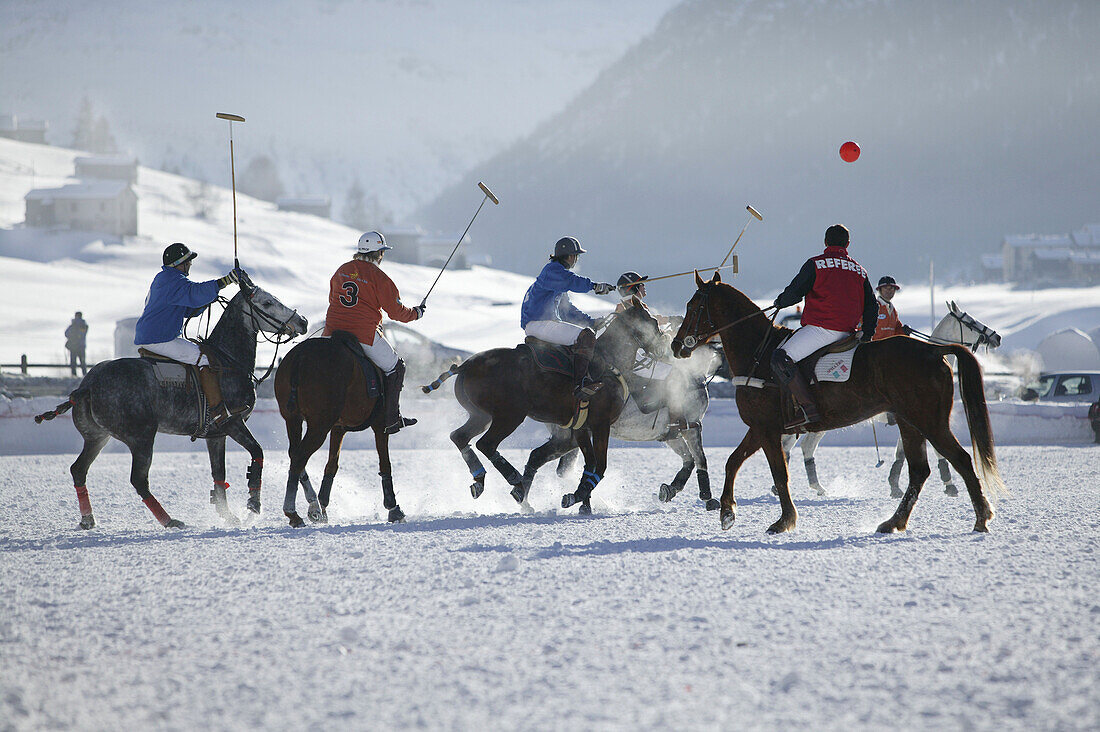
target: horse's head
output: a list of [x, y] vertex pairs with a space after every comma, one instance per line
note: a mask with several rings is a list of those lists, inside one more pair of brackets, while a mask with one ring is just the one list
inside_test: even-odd
[[240, 281], [240, 296], [244, 298], [244, 309], [246, 316], [251, 318], [255, 330], [290, 338], [304, 335], [308, 328], [308, 320], [285, 305], [265, 290], [255, 285], [245, 274]]
[[653, 357], [660, 358], [668, 352], [668, 343], [658, 321], [639, 298], [634, 296], [625, 309], [614, 317], [603, 335], [604, 339], [617, 341], [622, 345], [628, 346], [632, 354], [640, 347]]
[[[998, 348], [1001, 343], [1001, 337], [996, 331], [990, 328], [963, 311], [953, 301], [948, 303], [948, 314], [944, 320], [954, 323], [955, 328], [949, 328], [949, 333], [942, 333], [938, 336], [936, 334], [936, 330], [941, 330], [939, 325], [933, 332], [933, 337], [946, 337], [956, 340], [972, 349], [985, 345], [991, 348]], [[952, 338], [957, 334], [958, 338]]]
[[722, 281], [719, 274], [716, 270], [711, 279], [704, 282], [696, 269], [695, 276], [697, 291], [688, 302], [683, 322], [671, 342], [672, 353], [678, 358], [688, 358], [696, 346], [710, 338], [717, 329], [712, 318], [710, 299]]

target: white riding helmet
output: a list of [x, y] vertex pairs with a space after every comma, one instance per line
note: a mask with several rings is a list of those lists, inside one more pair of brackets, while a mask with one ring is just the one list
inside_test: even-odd
[[380, 232], [374, 231], [368, 231], [359, 238], [356, 252], [362, 254], [388, 250], [393, 248], [386, 244], [384, 236]]

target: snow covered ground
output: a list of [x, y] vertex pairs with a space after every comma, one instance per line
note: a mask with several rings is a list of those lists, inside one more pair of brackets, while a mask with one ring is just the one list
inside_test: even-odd
[[[779, 513], [762, 456], [753, 456], [740, 475], [738, 524], [725, 534], [686, 489], [672, 505], [655, 502], [654, 489], [679, 463], [667, 450], [616, 449], [590, 519], [554, 508], [564, 485], [546, 474], [533, 487], [534, 515], [520, 515], [496, 475], [475, 503], [459, 456], [436, 449], [395, 452], [396, 491], [410, 523], [385, 525], [372, 451], [348, 450], [334, 491], [330, 526], [290, 530], [278, 511], [285, 457], [268, 456], [263, 515], [252, 529], [225, 529], [207, 504], [208, 473], [203, 454], [157, 454], [151, 474], [155, 495], [191, 528], [173, 533], [158, 527], [127, 484], [128, 455], [106, 454], [93, 466], [88, 485], [100, 527], [80, 533], [65, 456], [0, 457], [0, 720], [10, 729], [244, 728], [292, 729], [421, 727], [494, 729], [735, 728], [1095, 729], [1100, 723], [1100, 602], [1096, 598], [1100, 499], [1095, 484], [1099, 451], [1055, 446], [1000, 449], [1002, 471], [1013, 494], [999, 503], [990, 535], [973, 535], [969, 500], [948, 497], [930, 480], [905, 535], [877, 536], [872, 529], [895, 508], [870, 448], [822, 447], [817, 459], [830, 495], [811, 498], [799, 468], [792, 486], [801, 517], [797, 532], [771, 538], [763, 530]], [[245, 455], [230, 455], [231, 504], [242, 510]], [[709, 456], [718, 473], [729, 449], [711, 449]]]

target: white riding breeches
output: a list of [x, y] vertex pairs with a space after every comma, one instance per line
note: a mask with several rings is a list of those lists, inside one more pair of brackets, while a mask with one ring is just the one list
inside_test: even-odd
[[158, 355], [184, 363], [200, 366], [209, 366], [209, 362], [206, 356], [201, 353], [198, 344], [180, 337], [168, 342], [149, 344], [136, 344], [140, 348], [145, 349]]
[[570, 346], [575, 344], [580, 334], [585, 328], [569, 323], [558, 321], [539, 320], [529, 322], [524, 330], [526, 334], [543, 341], [559, 345]]
[[800, 361], [819, 349], [839, 341], [851, 335], [849, 332], [832, 330], [812, 325], [805, 325], [798, 329], [781, 347], [794, 362]]
[[381, 333], [376, 333], [373, 344], [360, 344], [367, 358], [376, 365], [386, 374], [392, 373], [397, 366], [398, 356], [396, 352]]

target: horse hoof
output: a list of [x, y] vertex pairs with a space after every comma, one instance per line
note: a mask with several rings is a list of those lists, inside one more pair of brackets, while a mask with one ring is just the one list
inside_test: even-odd
[[989, 531], [986, 521], [978, 520], [975, 524], [973, 529], [975, 532], [988, 533]]
[[714, 511], [720, 509], [720, 501], [716, 499], [711, 498], [705, 501], [705, 507], [707, 511]]
[[480, 497], [484, 491], [485, 487], [483, 482], [475, 481], [470, 487], [472, 497], [476, 499]]
[[521, 512], [525, 514], [534, 514], [535, 512], [534, 508], [525, 500], [519, 504]]
[[184, 523], [177, 519], [169, 519], [165, 525], [165, 528], [174, 529], [181, 529], [186, 528]]
[[668, 484], [662, 484], [659, 489], [658, 494], [658, 498], [660, 502], [670, 502], [675, 496], [678, 491]]
[[227, 510], [223, 512], [219, 512], [221, 516], [228, 526], [236, 528], [241, 526], [241, 521], [230, 511]]
[[826, 492], [824, 488], [820, 485], [810, 485], [811, 489], [815, 491], [816, 495], [821, 496], [825, 496]]
[[890, 498], [900, 498], [905, 494], [898, 488], [891, 487]]
[[793, 525], [786, 523], [781, 519], [774, 523], [767, 529], [767, 533], [772, 535], [786, 532], [793, 529]]
[[900, 526], [893, 518], [884, 522], [877, 527], [877, 533], [895, 533], [906, 530], [904, 526]]
[[575, 494], [570, 493], [562, 496], [561, 504], [562, 508], [569, 508], [577, 503], [577, 499]]
[[733, 527], [735, 520], [735, 514], [733, 510], [723, 508], [720, 513], [720, 522], [722, 530], [728, 530]]
[[307, 518], [313, 523], [320, 523], [325, 522], [326, 517], [324, 512], [319, 503], [314, 502], [309, 505], [307, 512]]
[[586, 501], [580, 503], [578, 511], [579, 515], [592, 515], [592, 509], [590, 504]]
[[945, 488], [944, 493], [949, 496], [953, 497], [957, 497], [959, 494], [957, 487], [952, 484], [948, 484]]
[[294, 528], [298, 528], [306, 525], [302, 518], [295, 512], [284, 512], [286, 516], [289, 520], [289, 525]]
[[526, 501], [529, 490], [529, 484], [525, 483], [514, 485], [510, 493], [516, 502], [523, 505]]
[[398, 505], [388, 511], [388, 522], [393, 523], [405, 523], [406, 518], [405, 515]]
[[95, 521], [92, 515], [83, 515], [79, 523], [79, 528], [83, 530], [89, 530], [95, 527]]

